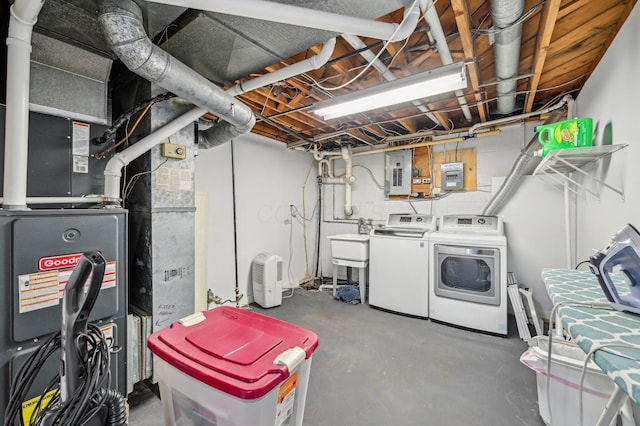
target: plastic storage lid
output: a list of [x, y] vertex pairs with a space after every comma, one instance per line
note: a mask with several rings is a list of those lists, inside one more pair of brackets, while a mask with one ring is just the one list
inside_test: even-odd
[[257, 313], [230, 307], [222, 306], [174, 323], [168, 327], [151, 335], [148, 340], [148, 347], [156, 355], [172, 366], [195, 379], [221, 391], [242, 399], [255, 399], [265, 395], [289, 376], [290, 372], [287, 362], [279, 362], [283, 357], [283, 353], [290, 353], [294, 347], [304, 359], [308, 359], [318, 346], [318, 338], [315, 333], [295, 325]]

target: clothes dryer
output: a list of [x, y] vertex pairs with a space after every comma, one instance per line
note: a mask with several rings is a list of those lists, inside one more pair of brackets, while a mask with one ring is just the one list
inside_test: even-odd
[[502, 218], [495, 216], [452, 215], [439, 217], [439, 231], [430, 235], [430, 258], [429, 317], [434, 320], [471, 329], [502, 335], [507, 335], [507, 245]]

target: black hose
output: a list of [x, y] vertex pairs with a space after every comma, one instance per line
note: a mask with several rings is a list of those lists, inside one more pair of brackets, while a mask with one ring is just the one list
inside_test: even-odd
[[126, 425], [127, 421], [127, 411], [125, 398], [117, 391], [113, 389], [100, 389], [100, 395], [103, 400], [103, 405], [107, 407], [108, 411], [107, 418], [104, 426], [119, 426]]

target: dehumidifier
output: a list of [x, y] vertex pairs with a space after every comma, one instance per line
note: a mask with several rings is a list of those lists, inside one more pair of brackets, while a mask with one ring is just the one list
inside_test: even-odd
[[252, 263], [253, 291], [254, 297], [254, 301], [262, 307], [267, 308], [278, 306], [282, 304], [282, 257], [264, 252], [256, 256]]

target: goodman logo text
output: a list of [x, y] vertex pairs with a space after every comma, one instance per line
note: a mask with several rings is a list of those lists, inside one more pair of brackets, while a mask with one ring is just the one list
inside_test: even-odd
[[79, 260], [82, 254], [80, 252], [75, 254], [70, 254], [58, 256], [44, 257], [39, 260], [38, 264], [39, 270], [44, 271], [54, 269], [58, 269], [68, 267], [75, 267]]

